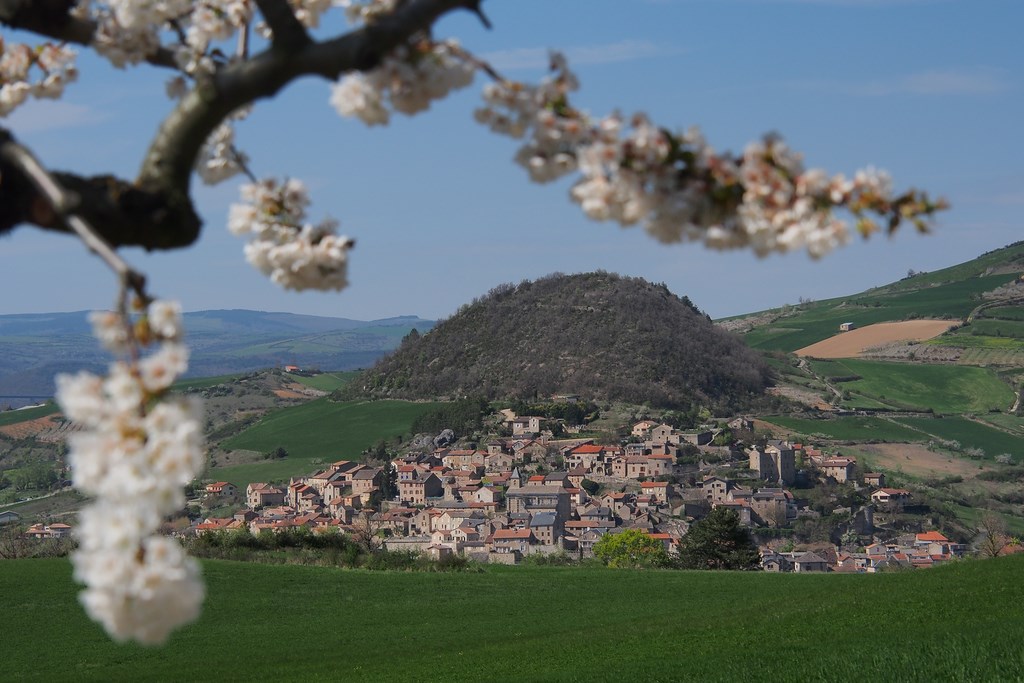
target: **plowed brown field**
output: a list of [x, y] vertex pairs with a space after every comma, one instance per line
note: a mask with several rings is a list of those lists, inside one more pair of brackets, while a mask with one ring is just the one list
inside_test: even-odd
[[921, 341], [938, 336], [959, 323], [959, 321], [943, 320], [912, 320], [899, 322], [879, 323], [845, 332], [795, 351], [796, 355], [825, 359], [854, 357], [871, 348], [902, 341]]

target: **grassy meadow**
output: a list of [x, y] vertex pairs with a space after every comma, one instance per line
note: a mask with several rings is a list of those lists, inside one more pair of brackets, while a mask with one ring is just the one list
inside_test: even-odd
[[874, 441], [907, 443], [927, 441], [928, 437], [920, 432], [885, 418], [865, 416], [850, 416], [825, 419], [812, 419], [781, 416], [769, 416], [761, 419], [782, 427], [800, 436], [817, 437], [841, 441]]
[[422, 413], [439, 404], [428, 402], [384, 401], [362, 401], [334, 402], [321, 398], [300, 405], [272, 412], [248, 429], [220, 444], [222, 449], [245, 450], [266, 453], [283, 446], [289, 456], [282, 460], [267, 460], [254, 463], [215, 468], [209, 475], [232, 483], [243, 488], [252, 481], [269, 481], [312, 472], [319, 463], [348, 459], [358, 459], [363, 450], [383, 439], [389, 439], [408, 433], [413, 420]]
[[1013, 455], [1016, 462], [1020, 462], [1024, 445], [1024, 438], [964, 417], [948, 417], [940, 419], [907, 417], [897, 419], [901, 423], [922, 430], [941, 439], [958, 441], [965, 448], [979, 448], [983, 450], [987, 458], [991, 459], [998, 455], [1006, 453]]
[[331, 392], [336, 390], [346, 385], [355, 377], [359, 374], [358, 371], [341, 371], [337, 372], [326, 372], [308, 377], [304, 376], [294, 376], [295, 381], [305, 386], [322, 391]]
[[54, 402], [48, 402], [44, 405], [16, 410], [4, 411], [0, 411], [0, 427], [35, 419], [59, 412], [59, 408]]
[[850, 400], [844, 399], [844, 405], [851, 407], [872, 407], [876, 403], [895, 409], [922, 410], [931, 409], [937, 413], [986, 412], [991, 409], [1006, 410], [1014, 403], [1014, 391], [989, 368], [954, 365], [937, 365], [884, 362], [856, 359], [826, 360], [811, 361], [812, 368], [820, 375], [827, 377], [858, 377], [859, 379], [839, 382], [836, 386], [850, 393]]
[[389, 681], [802, 680], [1014, 680], [1024, 676], [1024, 652], [1018, 640], [1024, 629], [1024, 556], [987, 561], [966, 561], [935, 569], [874, 575], [828, 575], [610, 570], [600, 568], [490, 567], [479, 573], [404, 573], [204, 561], [209, 596], [201, 620], [174, 635], [165, 648], [113, 644], [81, 611], [66, 560], [25, 560], [0, 562], [0, 609], [5, 617], [3, 677], [21, 681], [313, 680]]

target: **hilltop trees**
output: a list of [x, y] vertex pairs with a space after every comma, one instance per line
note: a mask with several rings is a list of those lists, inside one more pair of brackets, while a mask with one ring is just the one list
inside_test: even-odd
[[[73, 233], [115, 273], [118, 310], [92, 318], [96, 336], [121, 359], [105, 377], [83, 373], [61, 380], [59, 398], [65, 413], [88, 428], [77, 435], [69, 453], [75, 485], [99, 498], [83, 514], [83, 550], [75, 555], [76, 575], [90, 584], [82, 600], [115, 638], [161, 643], [175, 626], [196, 617], [203, 592], [196, 567], [173, 541], [155, 534], [162, 514], [181, 506], [181, 489], [202, 467], [200, 407], [168, 396], [167, 388], [187, 368], [188, 352], [181, 342], [180, 307], [152, 297], [145, 278], [116, 251], [125, 245], [160, 251], [191, 246], [203, 227], [193, 201], [192, 176], [213, 184], [242, 173], [249, 178], [229, 216], [229, 230], [246, 238], [245, 259], [284, 288], [341, 290], [348, 284], [347, 267], [354, 241], [337, 233], [337, 221], [309, 219], [310, 195], [297, 178], [256, 177], [253, 160], [235, 144], [235, 128], [255, 102], [272, 97], [300, 77], [313, 76], [332, 82], [330, 101], [341, 116], [355, 117], [370, 126], [386, 124], [393, 113], [414, 114], [480, 75], [488, 80], [475, 119], [492, 131], [523, 140], [515, 159], [537, 183], [577, 174], [570, 196], [591, 219], [642, 226], [660, 242], [699, 241], [714, 249], [747, 248], [759, 254], [805, 249], [815, 258], [848, 241], [848, 230], [833, 209], [851, 212], [862, 235], [912, 222], [919, 228], [944, 205], [915, 190], [895, 194], [888, 175], [868, 168], [850, 178], [804, 167], [801, 157], [773, 134], [749, 145], [741, 154], [717, 153], [695, 128], [674, 131], [655, 124], [645, 114], [589, 116], [570, 101], [580, 84], [563, 56], [554, 52], [549, 76], [537, 85], [513, 82], [453, 41], [433, 37], [436, 21], [456, 10], [472, 11], [488, 27], [481, 0], [229, 0], [137, 2], [132, 0], [1, 0], [0, 23], [36, 36], [29, 45], [5, 39], [0, 58], [0, 117], [30, 99], [59, 97], [78, 75], [73, 45], [87, 47], [119, 68], [144, 63], [168, 75], [169, 111], [151, 140], [139, 140], [139, 172], [134, 178], [52, 171], [9, 131], [0, 127], [0, 234], [26, 223], [44, 230]], [[338, 3], [353, 29], [333, 36], [315, 30]], [[541, 377], [525, 372], [524, 387], [540, 386]]]

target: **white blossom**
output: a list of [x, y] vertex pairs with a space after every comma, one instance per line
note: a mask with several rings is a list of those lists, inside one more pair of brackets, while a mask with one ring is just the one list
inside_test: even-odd
[[148, 305], [147, 314], [148, 324], [152, 332], [160, 339], [171, 341], [179, 340], [183, 336], [182, 313], [180, 302], [175, 301], [157, 300]]
[[178, 340], [182, 337], [180, 304], [157, 300], [149, 305], [142, 323], [152, 341], [159, 342], [156, 351], [138, 360], [138, 346], [149, 340], [132, 336], [133, 321], [113, 312], [90, 315], [96, 333], [106, 345], [122, 350], [133, 346], [132, 360], [113, 362], [106, 378], [84, 373], [57, 376], [57, 399], [67, 417], [84, 427], [68, 438], [73, 485], [97, 500], [81, 512], [78, 530], [79, 548], [73, 556], [76, 579], [87, 586], [80, 597], [90, 617], [101, 623], [113, 638], [149, 644], [164, 643], [172, 630], [197, 618], [205, 594], [197, 566], [175, 541], [157, 535], [160, 520], [184, 504], [183, 486], [193, 480], [205, 465], [201, 425], [202, 409], [196, 398], [169, 399], [164, 392], [187, 367], [187, 350]]
[[474, 78], [476, 66], [462, 56], [461, 49], [456, 41], [431, 42], [399, 47], [376, 68], [365, 73], [346, 74], [332, 87], [330, 102], [340, 115], [358, 118], [368, 125], [383, 125], [389, 122], [389, 113], [386, 104], [396, 111], [410, 115], [427, 109], [432, 101], [447, 96], [451, 91], [468, 86]]
[[340, 290], [347, 286], [348, 254], [354, 244], [350, 238], [335, 234], [339, 223], [329, 218], [315, 225], [306, 222], [306, 209], [310, 202], [305, 186], [294, 178], [279, 184], [275, 179], [266, 179], [260, 182], [243, 185], [240, 193], [246, 203], [233, 205], [229, 212], [229, 230], [236, 235], [251, 235], [250, 241], [243, 249], [248, 262], [284, 289], [303, 290], [309, 289]]
[[218, 183], [242, 172], [248, 160], [247, 156], [235, 148], [233, 126], [228, 122], [224, 122], [213, 131], [199, 152], [196, 162], [196, 170], [205, 183], [212, 185]]
[[45, 43], [34, 49], [24, 44], [9, 44], [0, 37], [0, 116], [6, 116], [30, 97], [53, 99], [62, 95], [67, 84], [77, 79], [76, 53], [66, 46]]

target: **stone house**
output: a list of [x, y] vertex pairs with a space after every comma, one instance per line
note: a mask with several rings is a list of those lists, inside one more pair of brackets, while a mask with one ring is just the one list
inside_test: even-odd
[[782, 441], [770, 441], [763, 451], [753, 447], [748, 451], [749, 461], [749, 468], [757, 473], [760, 478], [770, 482], [785, 485], [791, 485], [795, 480], [795, 452], [791, 445]]
[[819, 470], [823, 476], [832, 478], [839, 483], [844, 483], [852, 479], [854, 470], [856, 463], [855, 459], [840, 457], [826, 459], [821, 461], [819, 465]]
[[871, 494], [871, 501], [888, 511], [901, 512], [906, 504], [911, 499], [911, 493], [904, 489], [881, 488]]
[[564, 523], [570, 516], [571, 509], [569, 494], [565, 488], [558, 486], [527, 486], [517, 489], [511, 490], [506, 493], [507, 506], [509, 513], [529, 513], [533, 514], [544, 511], [552, 511], [557, 513], [560, 522]]
[[353, 494], [368, 497], [371, 493], [379, 488], [383, 480], [383, 470], [380, 468], [363, 468], [355, 473], [351, 480], [352, 490]]
[[668, 482], [662, 482], [646, 481], [641, 484], [641, 494], [652, 496], [657, 502], [662, 504], [667, 503], [674, 492], [671, 486]]
[[435, 498], [443, 495], [443, 487], [441, 479], [432, 472], [415, 479], [398, 482], [400, 500], [411, 505], [425, 505], [428, 498]]
[[633, 425], [631, 432], [632, 436], [642, 438], [646, 437], [652, 428], [656, 427], [659, 423], [649, 420], [643, 420]]
[[885, 488], [885, 473], [865, 473], [863, 476], [863, 480], [866, 485], [879, 488]]
[[555, 512], [538, 512], [531, 517], [529, 528], [537, 543], [541, 545], [553, 545], [557, 544], [562, 533], [562, 527]]
[[530, 529], [502, 529], [494, 532], [492, 538], [492, 550], [496, 553], [518, 553], [522, 555], [528, 554], [530, 545], [536, 541]]
[[727, 501], [731, 485], [730, 481], [714, 475], [703, 480], [701, 484], [701, 488], [705, 499], [712, 503], [721, 503]]
[[541, 422], [542, 418], [538, 416], [521, 416], [514, 418], [511, 422], [513, 436], [536, 435], [540, 433], [541, 429]]
[[246, 502], [248, 507], [252, 509], [275, 505], [281, 505], [285, 503], [286, 496], [283, 488], [260, 482], [255, 482], [248, 485], [246, 491]]
[[207, 495], [214, 495], [233, 496], [238, 493], [237, 487], [233, 484], [229, 482], [220, 481], [205, 485], [205, 491]]

